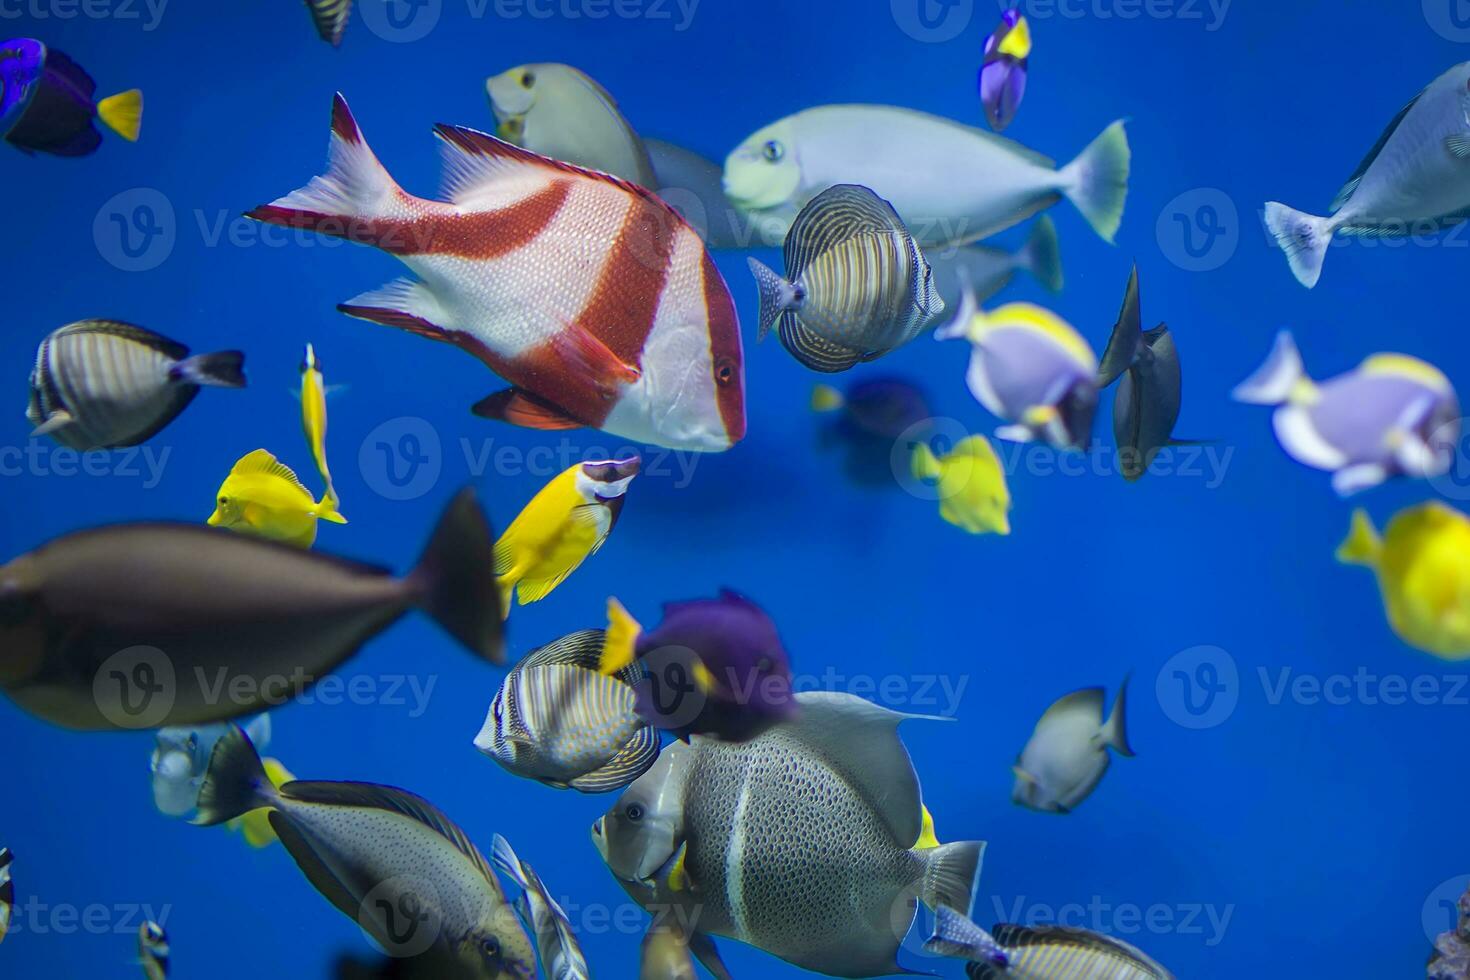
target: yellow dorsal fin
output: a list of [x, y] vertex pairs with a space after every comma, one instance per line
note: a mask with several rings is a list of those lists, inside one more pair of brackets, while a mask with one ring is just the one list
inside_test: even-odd
[[1097, 355], [1074, 327], [1057, 315], [1046, 309], [1031, 303], [1018, 302], [1004, 305], [989, 313], [983, 313], [977, 316], [978, 333], [1005, 328], [1032, 330], [1048, 337], [1089, 372], [1095, 372], [1098, 367]]
[[298, 489], [310, 499], [314, 499], [293, 471], [265, 449], [258, 449], [243, 457], [237, 462], [232, 470], [232, 475], [262, 475], [284, 480]]
[[1446, 392], [1453, 390], [1450, 381], [1439, 369], [1420, 359], [1407, 355], [1391, 353], [1379, 353], [1369, 357], [1361, 364], [1361, 371], [1366, 374], [1394, 376], [1414, 381], [1440, 392]]

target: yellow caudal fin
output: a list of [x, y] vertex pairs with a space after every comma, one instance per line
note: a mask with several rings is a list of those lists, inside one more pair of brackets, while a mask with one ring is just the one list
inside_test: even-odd
[[315, 513], [319, 519], [338, 524], [348, 524], [347, 519], [338, 511], [338, 502], [332, 494], [328, 493], [316, 504]]
[[1336, 558], [1340, 563], [1373, 567], [1377, 564], [1382, 545], [1381, 539], [1365, 510], [1358, 508], [1353, 515], [1350, 530], [1348, 535], [1336, 552]]
[[636, 642], [643, 629], [616, 598], [609, 598], [607, 606], [607, 626], [599, 667], [604, 674], [614, 674], [632, 664], [636, 657]]
[[[266, 847], [278, 840], [277, 836], [269, 821], [270, 808], [261, 808], [249, 812], [233, 820], [229, 821], [227, 825], [230, 830], [240, 832], [249, 846], [257, 849]], [[294, 776], [276, 758], [267, 758], [262, 761], [262, 765], [272, 784], [278, 788], [293, 780]]]
[[140, 90], [134, 89], [105, 98], [96, 105], [97, 115], [106, 125], [128, 141], [135, 141], [139, 138], [143, 111], [143, 96]]
[[927, 850], [937, 848], [941, 845], [937, 838], [935, 831], [933, 817], [927, 806], [922, 806], [922, 824], [919, 839], [915, 845], [915, 849]]
[[824, 384], [818, 384], [813, 387], [810, 405], [812, 411], [818, 413], [827, 413], [839, 410], [844, 406], [845, 402], [843, 395], [834, 387]]
[[942, 467], [940, 461], [927, 443], [919, 442], [914, 446], [911, 458], [911, 469], [914, 479], [921, 480], [938, 480], [942, 474]]

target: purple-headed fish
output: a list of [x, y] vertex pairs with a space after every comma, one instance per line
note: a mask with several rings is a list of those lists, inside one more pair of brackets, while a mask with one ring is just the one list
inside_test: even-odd
[[998, 133], [1007, 128], [1014, 119], [1025, 93], [1029, 57], [1033, 45], [1028, 21], [1016, 8], [1004, 12], [1000, 26], [986, 40], [982, 67], [979, 74], [979, 93], [992, 129]]
[[609, 622], [600, 666], [604, 673], [615, 673], [640, 660], [648, 675], [636, 685], [638, 713], [646, 722], [686, 740], [694, 733], [729, 742], [747, 742], [775, 724], [793, 717], [797, 708], [792, 691], [789, 661], [773, 621], [759, 606], [732, 591], [722, 590], [718, 598], [665, 604], [663, 621], [656, 630], [646, 631], [615, 598], [608, 601]]
[[128, 141], [138, 140], [143, 108], [142, 92], [135, 89], [95, 101], [96, 83], [82, 68], [63, 53], [31, 38], [14, 38], [0, 43], [0, 136], [26, 153], [42, 152], [69, 157], [85, 156], [95, 151], [102, 139], [93, 121], [97, 118]]
[[989, 411], [1013, 424], [997, 429], [996, 436], [1009, 441], [1026, 442], [1040, 439], [1059, 449], [1084, 449], [1089, 441], [1099, 397], [1098, 381], [1099, 363], [1095, 352], [1072, 326], [1052, 312], [1030, 303], [1010, 303], [988, 313], [981, 310], [972, 290], [967, 288], [955, 319], [935, 331], [936, 340], [964, 338], [973, 346], [966, 382], [975, 398]]
[[1307, 466], [1334, 473], [1333, 488], [1343, 497], [1378, 485], [1397, 475], [1428, 478], [1445, 473], [1452, 463], [1459, 437], [1461, 413], [1456, 392], [1444, 374], [1424, 361], [1403, 354], [1381, 353], [1370, 356], [1355, 370], [1319, 383], [1306, 376], [1300, 354], [1289, 331], [1281, 331], [1264, 366], [1234, 390], [1234, 398], [1244, 403], [1279, 406], [1272, 419], [1278, 440], [1289, 455]]

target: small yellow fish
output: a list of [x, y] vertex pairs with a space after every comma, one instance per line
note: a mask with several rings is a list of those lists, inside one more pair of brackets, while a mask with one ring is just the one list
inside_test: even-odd
[[[241, 832], [246, 842], [253, 848], [265, 848], [279, 839], [269, 821], [270, 808], [261, 808], [247, 812], [241, 816], [227, 822], [228, 830]], [[263, 768], [274, 786], [278, 789], [296, 778], [276, 758], [264, 758], [262, 762]]]
[[327, 408], [326, 404], [327, 390], [322, 372], [312, 345], [307, 343], [301, 368], [302, 381], [300, 395], [303, 431], [319, 473], [326, 487], [326, 499], [330, 500], [334, 510], [340, 509], [340, 499], [334, 488], [326, 457]]
[[628, 485], [640, 470], [640, 459], [633, 457], [627, 459], [589, 462], [574, 465], [553, 479], [527, 504], [495, 545], [495, 570], [501, 590], [503, 616], [508, 616], [513, 594], [522, 606], [543, 599], [588, 557], [601, 547], [617, 520]]
[[1376, 572], [1390, 625], [1405, 643], [1448, 660], [1470, 659], [1470, 518], [1437, 500], [1399, 512], [1389, 523], [1381, 538], [1366, 513], [1360, 509], [1354, 513], [1350, 533], [1336, 554], [1339, 562], [1369, 567]]
[[329, 496], [317, 502], [292, 471], [264, 449], [257, 449], [239, 460], [219, 489], [216, 509], [206, 523], [310, 549], [316, 537], [318, 519], [341, 524], [347, 523]]
[[940, 515], [946, 521], [972, 534], [994, 533], [1007, 536], [1011, 530], [1008, 515], [1011, 505], [1011, 498], [1000, 459], [985, 436], [975, 435], [960, 441], [949, 454], [938, 458], [926, 443], [918, 443], [913, 450], [911, 465], [914, 479], [935, 481], [940, 502]]

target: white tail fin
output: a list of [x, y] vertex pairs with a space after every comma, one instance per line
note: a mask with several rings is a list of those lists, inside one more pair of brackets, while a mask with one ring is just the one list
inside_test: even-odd
[[1333, 219], [1309, 215], [1276, 202], [1268, 202], [1265, 207], [1265, 221], [1270, 231], [1286, 254], [1291, 270], [1300, 283], [1310, 289], [1319, 281], [1325, 256], [1334, 228]]
[[1249, 404], [1276, 405], [1287, 402], [1297, 387], [1305, 378], [1303, 361], [1290, 332], [1282, 330], [1278, 335], [1266, 362], [1249, 378], [1234, 389], [1232, 396], [1235, 400]]
[[1061, 170], [1063, 194], [1076, 206], [1100, 237], [1112, 244], [1120, 226], [1126, 200], [1131, 157], [1124, 121], [1120, 120], [1113, 123], [1076, 158]]

